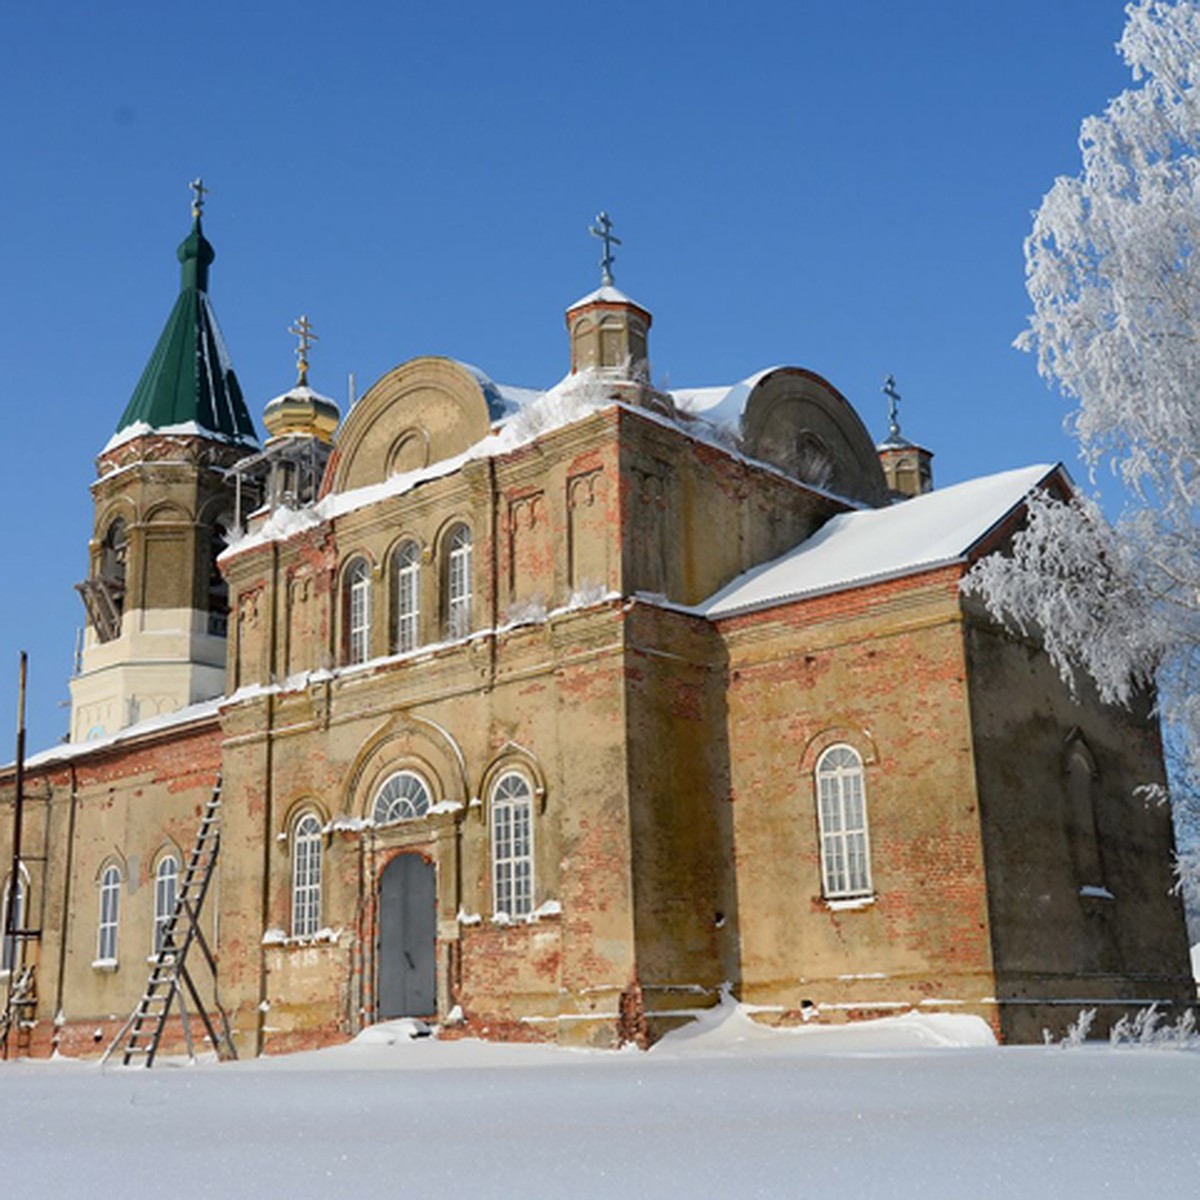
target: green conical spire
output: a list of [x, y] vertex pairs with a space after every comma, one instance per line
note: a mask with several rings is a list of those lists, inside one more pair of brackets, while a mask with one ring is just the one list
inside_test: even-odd
[[216, 255], [200, 225], [204, 186], [198, 181], [191, 186], [197, 191], [191, 232], [176, 251], [181, 265], [181, 291], [140, 380], [118, 424], [116, 435], [175, 427], [225, 440], [256, 444], [255, 430], [233, 371], [207, 293], [209, 267]]

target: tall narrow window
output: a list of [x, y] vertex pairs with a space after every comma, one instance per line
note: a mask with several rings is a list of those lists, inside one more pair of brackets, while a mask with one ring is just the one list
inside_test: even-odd
[[1081, 887], [1092, 893], [1105, 891], [1105, 877], [1097, 824], [1096, 799], [1096, 771], [1091, 754], [1081, 740], [1076, 740], [1070, 749], [1067, 765], [1067, 828], [1069, 845], [1077, 880]]
[[17, 936], [9, 934], [9, 906], [12, 902], [12, 919], [11, 926], [14, 932], [25, 929], [27, 886], [23, 867], [17, 872], [15, 897], [12, 890], [12, 876], [5, 880], [3, 895], [0, 899], [0, 916], [3, 922], [0, 926], [0, 936], [3, 940], [0, 949], [0, 970], [11, 972], [21, 966], [19, 950], [20, 941]]
[[514, 918], [528, 915], [533, 910], [533, 858], [532, 793], [528, 780], [514, 771], [501, 776], [491, 793], [491, 836], [494, 915]]
[[836, 745], [825, 751], [816, 767], [823, 890], [827, 898], [845, 898], [870, 895], [871, 887], [866, 803], [862, 759], [850, 746]]
[[471, 628], [472, 574], [472, 542], [470, 530], [464, 525], [457, 525], [446, 540], [448, 553], [446, 583], [447, 635], [452, 638], [462, 637], [469, 633]]
[[102, 541], [100, 557], [95, 577], [82, 586], [82, 593], [98, 639], [102, 642], [110, 641], [120, 636], [126, 588], [126, 575], [128, 548], [128, 537], [125, 521], [118, 517], [111, 523]]
[[179, 866], [178, 858], [169, 854], [161, 859], [156, 870], [155, 879], [154, 906], [153, 952], [156, 956], [163, 948], [166, 932], [173, 918], [176, 904]]
[[228, 636], [229, 600], [228, 585], [217, 561], [218, 557], [228, 547], [223, 524], [213, 527], [210, 539], [208, 571], [209, 575], [207, 605], [207, 628], [210, 635], [222, 637]]
[[395, 614], [394, 648], [401, 653], [415, 649], [418, 645], [420, 560], [420, 551], [417, 543], [412, 540], [407, 540], [398, 547], [394, 557], [394, 580]]
[[370, 593], [371, 571], [369, 563], [364, 558], [357, 558], [348, 568], [345, 576], [346, 646], [346, 660], [350, 665], [365, 662], [370, 656], [371, 597]]
[[120, 871], [115, 865], [111, 865], [104, 870], [100, 884], [97, 958], [100, 963], [115, 963], [117, 959], [117, 946], [121, 881]]
[[292, 847], [292, 935], [296, 937], [308, 937], [317, 933], [321, 926], [322, 862], [322, 834], [320, 822], [313, 813], [306, 813], [297, 820], [293, 828]]

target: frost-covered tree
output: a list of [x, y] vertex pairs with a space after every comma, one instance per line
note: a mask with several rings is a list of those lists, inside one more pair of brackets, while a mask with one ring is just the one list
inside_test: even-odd
[[1040, 372], [1077, 406], [1069, 419], [1089, 468], [1111, 465], [1130, 497], [1124, 515], [1111, 527], [1085, 499], [1067, 505], [1036, 496], [1011, 557], [986, 559], [967, 580], [994, 612], [1025, 626], [1034, 625], [1066, 679], [1082, 668], [1093, 678], [1103, 699], [1120, 702], [1152, 679], [1158, 686], [1183, 853], [1181, 876], [1194, 904], [1200, 900], [1200, 820], [1196, 785], [1200, 778], [1200, 5], [1192, 0], [1133, 0], [1119, 48], [1136, 83], [1081, 126], [1082, 171], [1057, 180], [1042, 202], [1025, 246], [1027, 285], [1034, 313], [1016, 345], [1036, 353]]

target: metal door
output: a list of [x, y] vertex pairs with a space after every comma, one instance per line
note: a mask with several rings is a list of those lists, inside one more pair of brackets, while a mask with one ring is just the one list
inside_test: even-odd
[[400, 854], [385, 867], [380, 880], [379, 913], [379, 954], [378, 1019], [408, 1016], [427, 1017], [436, 1014], [435, 951], [436, 925], [435, 867], [416, 854]]

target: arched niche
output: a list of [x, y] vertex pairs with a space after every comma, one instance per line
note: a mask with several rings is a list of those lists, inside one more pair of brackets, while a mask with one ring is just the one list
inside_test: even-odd
[[793, 477], [836, 494], [875, 506], [888, 502], [887, 485], [874, 443], [863, 423], [848, 401], [828, 382], [812, 372], [797, 368], [780, 368], [764, 375], [754, 386], [745, 404], [742, 421], [742, 449], [751, 457], [772, 464]]
[[332, 491], [343, 492], [382, 482], [398, 471], [453, 458], [488, 435], [491, 423], [486, 397], [477, 379], [460, 364], [445, 358], [418, 358], [397, 367], [375, 384], [350, 411], [339, 432]]

